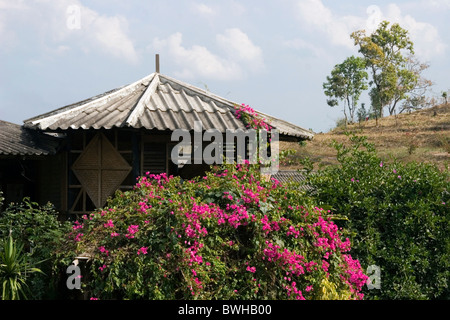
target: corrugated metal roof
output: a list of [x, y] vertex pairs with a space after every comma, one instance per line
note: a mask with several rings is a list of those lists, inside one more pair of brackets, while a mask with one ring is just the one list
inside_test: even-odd
[[27, 129], [19, 125], [4, 121], [0, 121], [0, 155], [44, 155], [55, 154], [59, 139], [49, 135], [32, 130]]
[[279, 170], [279, 171], [271, 176], [271, 178], [275, 179], [280, 182], [283, 183], [295, 182], [296, 183], [301, 183], [301, 189], [306, 190], [312, 190], [312, 189], [309, 185], [303, 184], [306, 180], [305, 174], [300, 171], [296, 170]]
[[275, 174], [271, 177], [281, 182], [304, 182], [306, 179], [303, 173], [297, 170], [280, 170]]
[[[100, 128], [126, 127], [165, 130], [185, 129], [194, 130], [194, 121], [201, 121], [204, 129], [217, 129], [224, 133], [226, 129], [245, 129], [244, 123], [235, 117], [235, 103], [183, 82], [158, 73], [154, 73], [129, 85], [115, 89], [100, 95], [24, 121], [26, 127], [44, 130], [56, 130]], [[270, 125], [278, 129], [282, 134], [310, 140], [314, 135], [310, 131], [271, 116], [260, 113]]]

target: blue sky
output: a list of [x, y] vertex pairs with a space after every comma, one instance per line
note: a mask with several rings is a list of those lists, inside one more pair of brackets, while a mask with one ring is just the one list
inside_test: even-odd
[[[362, 29], [373, 30], [381, 20], [396, 22], [409, 31], [419, 60], [431, 64], [424, 76], [435, 83], [428, 96], [439, 97], [442, 91], [450, 89], [449, 71], [450, 67], [450, 0], [369, 1], [293, 0], [236, 1], [232, 0], [160, 0], [144, 1], [94, 0], [90, 1], [74, 0], [0, 0], [0, 119], [20, 124], [26, 119], [133, 82], [155, 71], [155, 53], [160, 54], [162, 73], [210, 91], [215, 94], [283, 119], [316, 132], [326, 132], [335, 125], [336, 120], [343, 117], [341, 107], [330, 108], [323, 93], [322, 84], [333, 67], [351, 55], [358, 55], [357, 49], [349, 38], [351, 32]], [[360, 102], [367, 102], [365, 95]]]

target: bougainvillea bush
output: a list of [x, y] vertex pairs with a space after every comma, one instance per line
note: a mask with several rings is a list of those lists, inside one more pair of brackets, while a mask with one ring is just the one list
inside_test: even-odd
[[313, 206], [296, 186], [283, 185], [260, 175], [258, 168], [248, 165], [214, 167], [205, 177], [183, 182], [180, 178], [149, 174], [139, 179], [133, 191], [116, 193], [107, 206], [75, 222], [64, 249], [68, 264], [78, 253], [90, 256], [87, 273], [82, 275], [82, 289], [94, 299], [303, 299], [362, 299], [361, 290], [367, 280], [358, 261], [350, 255], [350, 241], [344, 237], [334, 222], [332, 213]]

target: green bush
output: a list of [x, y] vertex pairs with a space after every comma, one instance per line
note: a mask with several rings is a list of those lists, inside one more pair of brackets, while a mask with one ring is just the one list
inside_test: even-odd
[[4, 242], [4, 246], [0, 250], [0, 300], [13, 300], [28, 299], [30, 291], [28, 284], [28, 278], [31, 274], [43, 272], [41, 270], [32, 266], [28, 260], [28, 256], [23, 251], [23, 244], [14, 240], [10, 234]]
[[119, 192], [108, 203], [107, 207], [82, 218], [74, 224], [67, 243], [63, 244], [60, 254], [65, 257], [66, 266], [70, 264], [76, 256], [82, 254], [89, 257], [89, 262], [84, 266], [89, 271], [82, 275], [82, 290], [93, 298], [110, 299], [355, 299], [362, 298], [360, 292], [367, 279], [356, 260], [349, 254], [350, 242], [344, 239], [329, 213], [312, 205], [297, 186], [283, 185], [276, 181], [263, 177], [257, 169], [246, 165], [215, 168], [204, 177], [184, 182], [177, 178], [160, 175], [147, 175], [141, 178], [133, 190], [125, 193]]
[[340, 225], [351, 232], [352, 252], [365, 269], [370, 265], [378, 265], [381, 270], [381, 290], [364, 290], [367, 298], [372, 299], [450, 299], [448, 281], [450, 277], [450, 245], [449, 228], [450, 224], [449, 203], [449, 171], [441, 172], [433, 165], [422, 163], [412, 163], [404, 164], [394, 161], [387, 163], [379, 158], [374, 148], [365, 137], [350, 136], [350, 146], [335, 143], [339, 165], [326, 168], [310, 176], [307, 183], [315, 187], [311, 194], [320, 204], [327, 205], [333, 212], [348, 216], [348, 220], [342, 221]]
[[31, 265], [36, 265], [44, 273], [33, 273], [27, 281], [29, 286], [30, 292], [29, 298], [36, 299], [47, 299], [56, 297], [56, 285], [55, 281], [57, 277], [53, 270], [53, 259], [55, 259], [54, 251], [63, 236], [67, 233], [70, 228], [69, 223], [63, 223], [58, 220], [58, 214], [50, 203], [40, 206], [26, 198], [20, 203], [12, 203], [2, 212], [0, 212], [0, 246], [5, 238], [6, 240], [10, 232], [14, 239], [23, 244], [23, 252]]

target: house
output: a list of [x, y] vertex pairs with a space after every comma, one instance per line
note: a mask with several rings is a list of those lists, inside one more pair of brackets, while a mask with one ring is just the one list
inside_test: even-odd
[[[171, 150], [177, 142], [171, 141], [171, 133], [178, 128], [193, 132], [195, 121], [201, 121], [204, 130], [215, 129], [225, 134], [226, 130], [247, 129], [242, 120], [236, 117], [236, 103], [160, 73], [158, 66], [155, 72], [133, 83], [26, 120], [22, 126], [0, 121], [0, 187], [7, 201], [18, 201], [27, 194], [40, 203], [51, 202], [63, 214], [83, 214], [105, 205], [107, 200], [117, 189], [124, 190], [131, 189], [139, 176], [148, 172], [178, 175], [187, 179], [205, 172], [210, 167], [205, 164], [176, 165], [171, 158]], [[269, 125], [279, 130], [280, 140], [301, 140], [312, 139], [314, 133], [283, 120], [259, 112]]]

